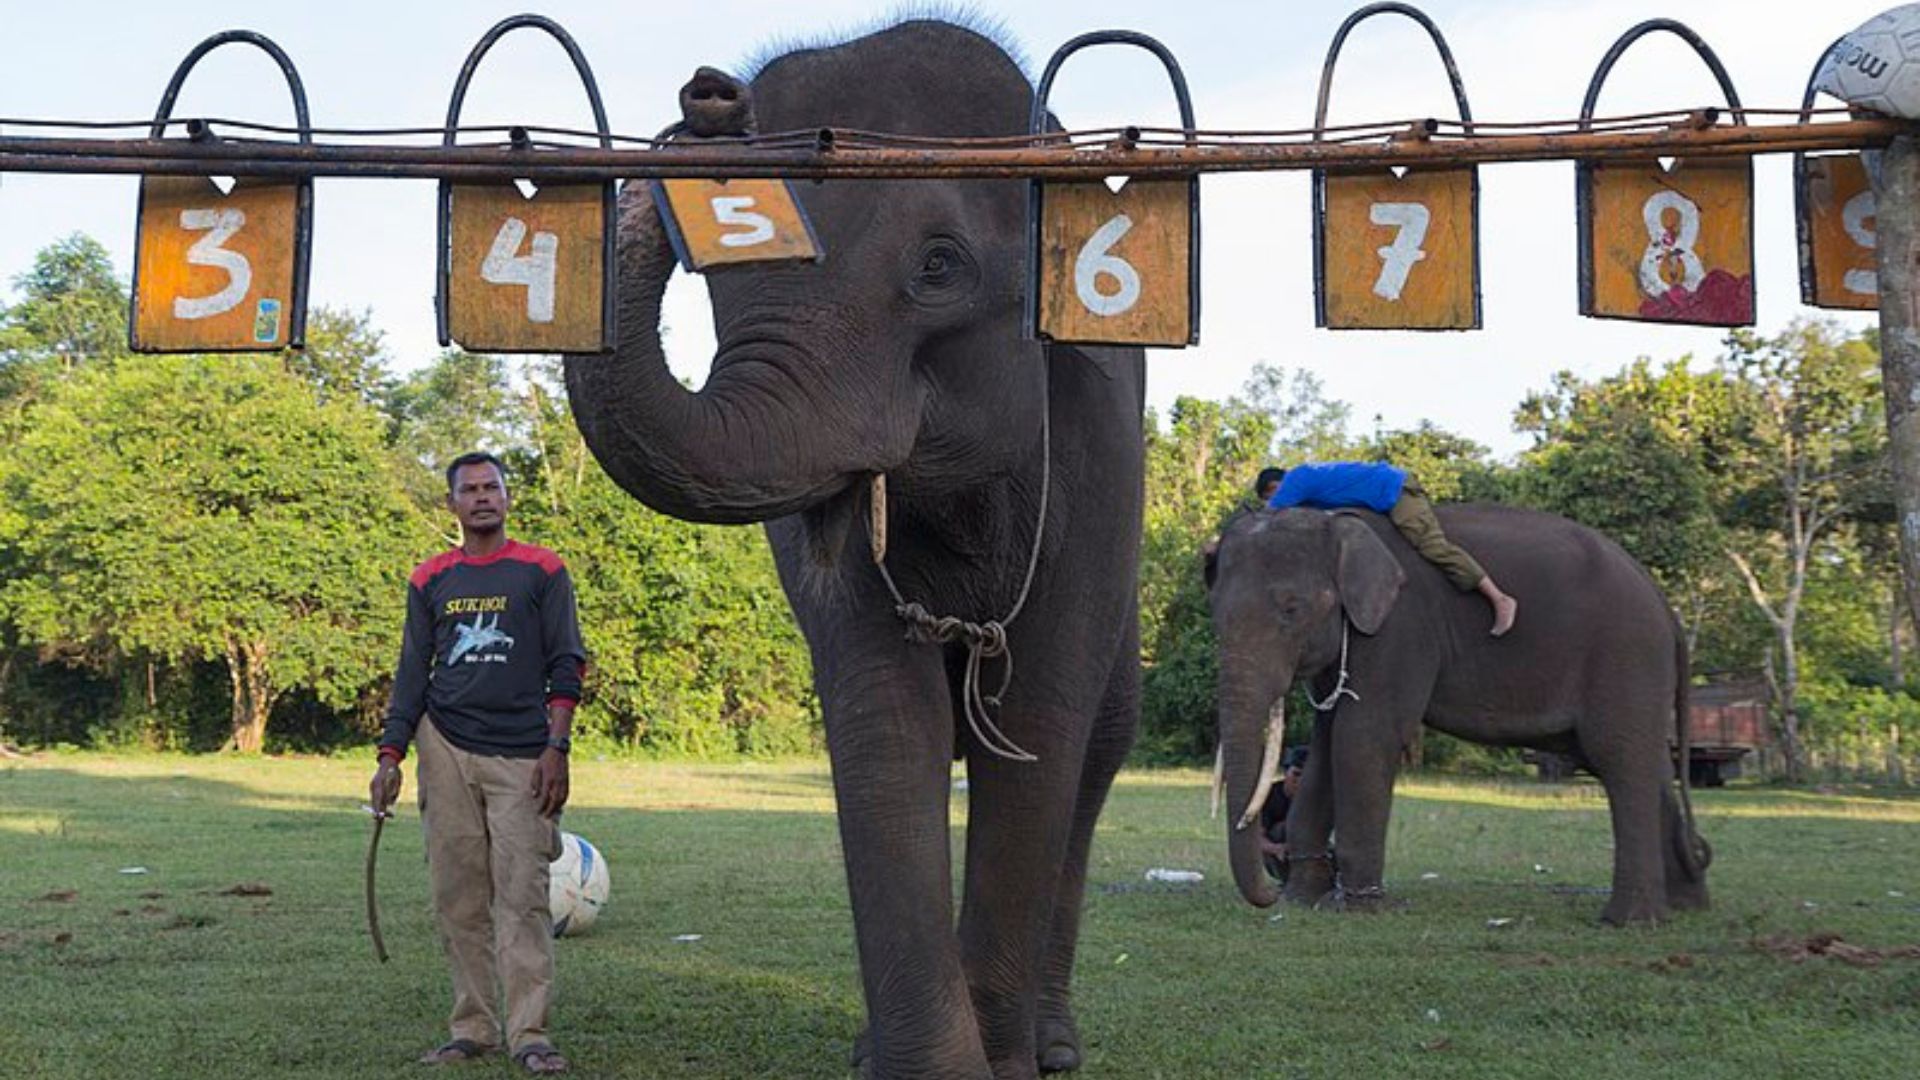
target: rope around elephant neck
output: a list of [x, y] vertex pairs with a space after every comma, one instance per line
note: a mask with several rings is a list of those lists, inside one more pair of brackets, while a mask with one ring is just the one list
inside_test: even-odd
[[[920, 602], [905, 600], [885, 564], [885, 543], [876, 543], [876, 566], [895, 603], [895, 614], [907, 624], [907, 640], [934, 645], [963, 641], [968, 651], [963, 683], [962, 704], [970, 729], [984, 748], [999, 757], [1022, 762], [1035, 762], [1039, 759], [1013, 742], [995, 723], [991, 710], [997, 710], [1011, 683], [1015, 666], [1006, 631], [1024, 608], [1034, 577], [1046, 527], [1051, 467], [1050, 395], [1043, 392], [1042, 428], [1043, 456], [1040, 496], [1034, 539], [1019, 595], [1005, 618], [976, 623], [949, 616], [933, 616]], [[1004, 656], [1005, 669], [998, 691], [990, 696], [982, 693], [982, 670], [985, 660]], [[1042, 366], [1043, 384], [1047, 377], [1044, 360]]]
[[1339, 673], [1336, 686], [1324, 701], [1315, 700], [1310, 688], [1305, 692], [1309, 702], [1317, 712], [1330, 712], [1336, 708], [1342, 696], [1358, 701], [1360, 696], [1348, 686], [1349, 677], [1348, 660], [1351, 624], [1343, 615], [1343, 623]]

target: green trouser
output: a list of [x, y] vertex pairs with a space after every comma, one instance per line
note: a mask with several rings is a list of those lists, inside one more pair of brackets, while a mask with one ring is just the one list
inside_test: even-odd
[[1412, 545], [1419, 554], [1438, 567], [1452, 584], [1461, 591], [1472, 591], [1487, 577], [1486, 572], [1471, 555], [1447, 539], [1426, 493], [1410, 476], [1404, 483], [1401, 495], [1388, 514], [1390, 520]]

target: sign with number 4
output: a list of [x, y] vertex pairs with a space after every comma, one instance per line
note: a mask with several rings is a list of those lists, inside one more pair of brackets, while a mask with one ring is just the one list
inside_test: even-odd
[[455, 341], [468, 350], [494, 352], [589, 353], [605, 351], [612, 344], [605, 336], [607, 285], [605, 190], [601, 184], [557, 185], [539, 189], [528, 197], [514, 184], [461, 184], [451, 185], [449, 250], [442, 255], [446, 262], [443, 345]]
[[147, 177], [142, 180], [139, 204], [131, 344], [139, 352], [271, 351], [298, 343], [293, 315], [305, 301], [296, 283], [299, 184], [240, 180], [225, 194], [209, 179], [197, 177]]
[[698, 273], [719, 266], [759, 262], [819, 261], [823, 254], [806, 216], [785, 180], [743, 179], [726, 180], [676, 179], [654, 182], [654, 198], [678, 258], [687, 270]]

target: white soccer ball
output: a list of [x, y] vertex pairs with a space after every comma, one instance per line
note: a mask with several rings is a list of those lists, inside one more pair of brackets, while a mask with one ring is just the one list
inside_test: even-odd
[[1920, 3], [1908, 3], [1875, 16], [1838, 40], [1818, 67], [1814, 83], [1816, 89], [1853, 105], [1908, 119], [1920, 119]]
[[573, 833], [561, 832], [562, 852], [550, 865], [549, 903], [555, 937], [573, 936], [584, 932], [592, 926], [609, 897], [610, 879], [605, 859], [591, 843]]

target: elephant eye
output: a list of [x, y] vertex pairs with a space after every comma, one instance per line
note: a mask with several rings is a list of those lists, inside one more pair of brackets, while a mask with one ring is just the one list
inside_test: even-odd
[[970, 255], [955, 239], [935, 236], [922, 245], [908, 290], [914, 301], [923, 304], [938, 304], [951, 301], [964, 294], [977, 280], [978, 270]]

